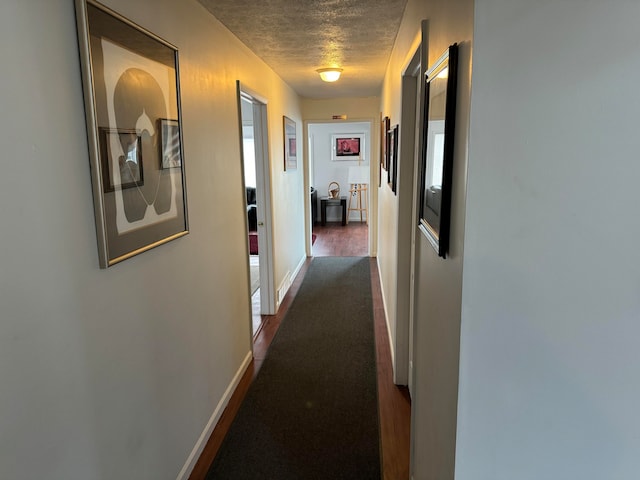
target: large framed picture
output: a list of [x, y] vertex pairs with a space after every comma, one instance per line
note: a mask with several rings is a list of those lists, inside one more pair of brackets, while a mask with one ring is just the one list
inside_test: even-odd
[[179, 82], [178, 53], [176, 48], [159, 37], [93, 0], [76, 0], [77, 22], [83, 82], [94, 207], [100, 267], [106, 268], [147, 250], [180, 237], [188, 233], [187, 205], [182, 139]]
[[333, 161], [358, 161], [364, 159], [364, 133], [357, 134], [335, 134], [331, 136], [332, 158]]
[[284, 167], [285, 171], [293, 170], [297, 170], [297, 149], [296, 126], [295, 122], [287, 117], [283, 115], [284, 149]]
[[449, 245], [454, 149], [458, 46], [454, 43], [435, 63], [425, 74], [424, 137], [422, 164], [420, 219], [420, 230], [425, 234], [440, 257], [446, 258]]

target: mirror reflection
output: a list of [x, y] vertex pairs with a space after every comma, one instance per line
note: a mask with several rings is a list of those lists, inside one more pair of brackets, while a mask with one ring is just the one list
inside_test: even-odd
[[448, 66], [445, 62], [440, 69], [435, 71], [430, 79], [428, 92], [429, 98], [427, 120], [425, 189], [424, 193], [423, 216], [435, 233], [439, 234], [440, 222], [437, 221], [441, 211], [441, 206], [443, 175], [444, 153], [446, 100], [447, 94]]

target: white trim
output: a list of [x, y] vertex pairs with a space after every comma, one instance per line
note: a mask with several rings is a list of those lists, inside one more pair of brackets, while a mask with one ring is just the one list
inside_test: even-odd
[[273, 206], [271, 172], [271, 166], [269, 146], [267, 103], [254, 103], [254, 141], [256, 145], [256, 182], [263, 187], [258, 189], [257, 193], [258, 197], [257, 215], [259, 244], [265, 248], [259, 248], [260, 265], [261, 313], [272, 315], [277, 312], [274, 287], [275, 261], [273, 234]]
[[267, 99], [237, 80], [236, 83], [239, 109], [242, 97], [252, 101], [253, 107], [253, 119], [256, 171], [256, 182], [258, 234], [260, 265], [260, 287], [261, 291], [260, 300], [262, 314], [272, 315], [277, 312], [277, 303], [274, 274], [275, 270], [274, 264], [273, 219], [273, 206], [268, 126]]
[[[391, 335], [391, 330], [389, 322], [389, 317], [386, 300], [383, 287], [380, 289], [381, 293], [383, 308], [385, 315], [385, 321], [387, 329], [387, 338], [389, 343], [392, 364], [393, 380], [395, 384], [395, 371], [396, 373], [395, 364], [395, 351], [393, 339]], [[380, 266], [379, 259], [380, 258], [376, 257], [376, 262], [378, 265], [378, 271], [381, 272]]]
[[277, 311], [289, 290], [298, 273], [299, 273], [307, 258], [308, 257], [304, 256], [296, 267], [294, 271], [284, 278], [278, 290], [279, 291], [284, 288], [284, 289], [278, 297], [277, 301], [276, 310]]
[[294, 271], [291, 276], [291, 283], [293, 283], [293, 282], [300, 271], [305, 262], [307, 258], [303, 256], [299, 263], [296, 267]]
[[250, 98], [257, 101], [262, 104], [267, 105], [268, 101], [267, 97], [262, 96], [260, 93], [248, 86], [243, 82], [237, 79], [237, 85], [239, 85], [241, 92], [245, 94], [245, 98]]
[[253, 358], [253, 354], [250, 350], [246, 356], [236, 374], [226, 390], [194, 447], [185, 464], [177, 476], [177, 480], [187, 480], [196, 464], [202, 452], [230, 399], [251, 362]]
[[404, 126], [399, 138], [398, 201], [398, 228], [396, 254], [397, 260], [395, 327], [395, 350], [393, 375], [395, 383], [399, 385], [408, 385], [411, 392], [412, 386], [411, 378], [413, 325], [413, 303], [415, 284], [414, 280], [416, 204], [416, 190], [414, 186], [418, 180], [418, 173], [421, 157], [421, 80], [421, 48], [418, 47], [403, 71], [401, 79], [401, 115], [400, 124]]
[[[375, 162], [373, 159], [374, 152], [379, 152], [380, 135], [373, 133], [380, 131], [380, 119], [369, 117], [363, 118], [359, 117], [346, 120], [338, 119], [311, 119], [303, 120], [303, 137], [305, 152], [305, 186], [304, 184], [305, 191], [310, 192], [310, 171], [311, 151], [309, 141], [309, 128], [311, 125], [339, 123], [343, 124], [358, 123], [370, 123], [370, 133], [369, 138], [371, 155], [369, 157], [370, 177], [372, 184], [372, 188], [369, 189], [369, 194], [368, 202], [369, 212], [376, 212], [378, 207], [378, 188], [373, 188], [373, 184], [378, 178], [378, 171], [379, 157]], [[372, 215], [368, 224], [368, 257], [377, 257], [378, 215]], [[305, 193], [305, 211], [309, 213], [305, 213], [305, 219], [309, 219], [306, 225], [306, 246], [308, 247], [307, 256], [313, 256], [312, 237], [312, 224], [313, 220], [310, 214], [311, 206], [310, 193]]]

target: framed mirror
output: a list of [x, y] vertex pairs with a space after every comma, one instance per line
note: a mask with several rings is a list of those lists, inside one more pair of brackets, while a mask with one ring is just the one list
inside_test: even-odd
[[426, 236], [440, 257], [446, 258], [449, 242], [452, 179], [454, 151], [455, 121], [457, 78], [457, 44], [453, 44], [435, 63], [425, 74], [425, 97], [423, 127], [424, 138], [422, 160], [422, 179], [419, 228]]

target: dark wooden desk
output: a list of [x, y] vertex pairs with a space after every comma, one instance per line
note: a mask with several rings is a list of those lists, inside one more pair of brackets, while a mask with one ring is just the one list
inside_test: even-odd
[[320, 197], [321, 207], [321, 224], [323, 227], [326, 223], [326, 212], [327, 206], [340, 206], [342, 209], [342, 226], [346, 225], [347, 205], [347, 200], [346, 196], [342, 196], [338, 198]]

